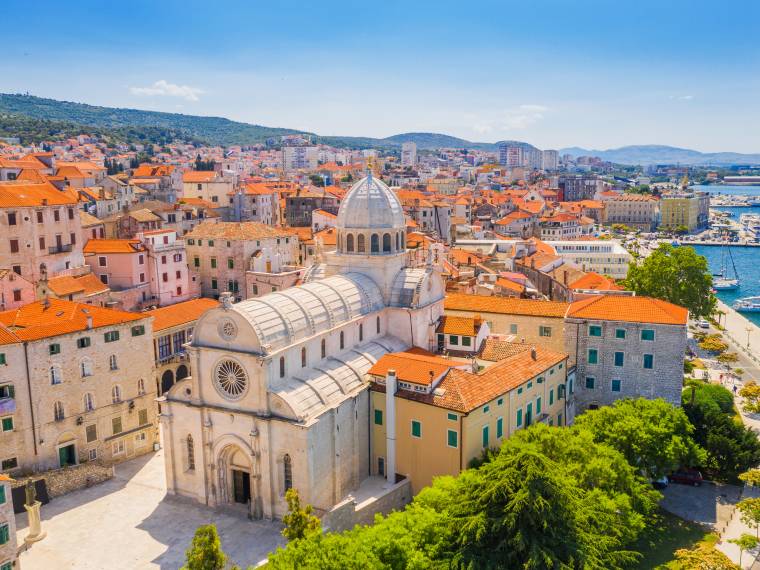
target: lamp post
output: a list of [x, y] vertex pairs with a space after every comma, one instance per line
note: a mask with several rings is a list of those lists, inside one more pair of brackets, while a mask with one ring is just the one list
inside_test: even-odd
[[750, 348], [750, 334], [752, 330], [752, 328], [748, 326], [745, 329], [747, 333], [747, 349], [749, 352]]

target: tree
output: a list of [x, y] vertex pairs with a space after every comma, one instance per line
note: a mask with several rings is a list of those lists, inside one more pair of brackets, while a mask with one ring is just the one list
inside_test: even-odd
[[674, 570], [742, 570], [735, 564], [724, 554], [716, 549], [713, 545], [702, 542], [692, 549], [680, 549], [675, 552], [675, 560], [667, 565], [668, 568]]
[[739, 475], [739, 479], [745, 482], [746, 484], [757, 487], [760, 487], [760, 469], [752, 469]]
[[760, 538], [760, 498], [747, 498], [737, 503], [736, 507], [741, 513], [741, 521], [750, 526], [755, 526], [757, 538]]
[[683, 225], [679, 225], [674, 229], [674, 233], [678, 235], [684, 235], [689, 233], [689, 229], [688, 226]]
[[713, 312], [716, 302], [712, 289], [712, 277], [705, 258], [696, 254], [692, 247], [674, 247], [669, 244], [662, 245], [640, 263], [630, 263], [626, 279], [622, 282], [626, 288], [638, 294], [662, 299], [687, 308], [694, 317], [707, 317]]
[[734, 539], [729, 539], [728, 542], [735, 544], [740, 548], [740, 554], [739, 567], [743, 566], [742, 565], [743, 552], [757, 547], [760, 542], [757, 538], [745, 533], [738, 538]]
[[309, 179], [312, 185], [318, 187], [323, 187], [325, 186], [325, 182], [323, 177], [319, 175], [315, 174], [309, 176]]
[[312, 514], [313, 509], [311, 505], [307, 505], [301, 509], [300, 497], [296, 489], [290, 488], [286, 493], [286, 501], [288, 505], [288, 513], [283, 518], [283, 523], [286, 525], [282, 532], [283, 536], [289, 540], [295, 540], [305, 538], [312, 534], [321, 533], [321, 524], [319, 518]]
[[712, 335], [708, 336], [698, 343], [698, 346], [704, 350], [711, 352], [717, 353], [721, 353], [725, 352], [728, 348], [728, 344], [721, 339], [719, 335]]
[[607, 444], [622, 453], [629, 463], [651, 478], [659, 478], [684, 465], [697, 465], [704, 457], [704, 451], [693, 441], [692, 434], [694, 429], [684, 411], [660, 399], [650, 400], [641, 398], [618, 400], [612, 405], [588, 411], [575, 419], [575, 428], [588, 430], [597, 442]]
[[723, 364], [728, 365], [732, 364], [738, 361], [739, 359], [737, 354], [732, 352], [723, 352], [716, 357], [716, 359]]
[[181, 570], [223, 570], [225, 566], [227, 558], [221, 547], [221, 542], [214, 524], [199, 526], [192, 540], [191, 545], [186, 552], [186, 563]]
[[753, 381], [749, 381], [739, 390], [739, 394], [743, 399], [742, 407], [744, 411], [750, 413], [760, 413], [760, 386]]

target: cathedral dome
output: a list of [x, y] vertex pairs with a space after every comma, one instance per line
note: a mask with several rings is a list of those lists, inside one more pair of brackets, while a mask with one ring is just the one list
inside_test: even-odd
[[368, 176], [360, 180], [352, 186], [342, 203], [338, 213], [336, 227], [340, 229], [356, 229], [360, 230], [389, 229], [401, 230], [405, 228], [405, 220], [402, 206], [397, 196], [385, 183], [369, 174]]

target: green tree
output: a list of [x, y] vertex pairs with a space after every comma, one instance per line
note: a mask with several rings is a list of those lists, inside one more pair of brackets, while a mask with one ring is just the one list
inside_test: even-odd
[[738, 546], [740, 550], [740, 557], [739, 566], [742, 567], [742, 560], [743, 554], [746, 550], [750, 550], [758, 546], [759, 540], [757, 538], [745, 533], [738, 538], [734, 539], [729, 539], [728, 542], [732, 543]]
[[325, 182], [322, 176], [315, 174], [309, 176], [309, 179], [312, 185], [318, 187], [323, 187], [325, 186]]
[[735, 564], [724, 554], [716, 549], [713, 544], [706, 544], [702, 542], [692, 549], [680, 549], [675, 552], [675, 560], [669, 563], [667, 568], [674, 570], [742, 570]]
[[757, 538], [760, 538], [760, 498], [747, 498], [737, 503], [736, 507], [740, 512], [742, 521], [749, 526], [755, 526]]
[[286, 501], [288, 505], [288, 512], [283, 518], [283, 523], [286, 525], [282, 532], [283, 536], [289, 540], [294, 540], [301, 539], [313, 534], [321, 532], [321, 524], [319, 518], [313, 515], [313, 510], [311, 504], [301, 508], [300, 497], [295, 488], [290, 488], [286, 493]]
[[606, 444], [621, 452], [628, 462], [651, 478], [659, 478], [684, 465], [690, 466], [699, 464], [704, 458], [704, 452], [694, 441], [692, 434], [694, 429], [684, 411], [660, 399], [650, 400], [640, 398], [619, 400], [612, 405], [588, 411], [575, 419], [575, 428], [588, 430], [597, 442]]
[[743, 387], [739, 390], [739, 394], [743, 399], [742, 406], [744, 411], [750, 413], [760, 413], [760, 386], [752, 380], [743, 385]]
[[662, 299], [687, 308], [694, 317], [706, 317], [713, 312], [716, 302], [712, 289], [712, 277], [705, 258], [696, 254], [692, 247], [674, 247], [669, 244], [662, 245], [640, 263], [631, 263], [626, 278], [623, 283], [626, 288], [638, 294]]
[[728, 365], [735, 363], [739, 360], [738, 355], [732, 352], [723, 352], [716, 357], [716, 359], [723, 364]]
[[749, 485], [757, 487], [760, 487], [760, 469], [751, 469], [739, 475], [739, 479]]
[[186, 552], [186, 563], [181, 570], [223, 570], [225, 566], [227, 558], [221, 547], [221, 542], [214, 524], [210, 524], [201, 526], [197, 529], [191, 543], [191, 545]]

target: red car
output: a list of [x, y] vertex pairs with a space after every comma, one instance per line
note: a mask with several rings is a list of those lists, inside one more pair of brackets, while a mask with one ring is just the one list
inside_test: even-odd
[[683, 484], [696, 486], [700, 486], [704, 480], [702, 474], [698, 470], [690, 469], [682, 469], [670, 475], [669, 480], [670, 482]]

